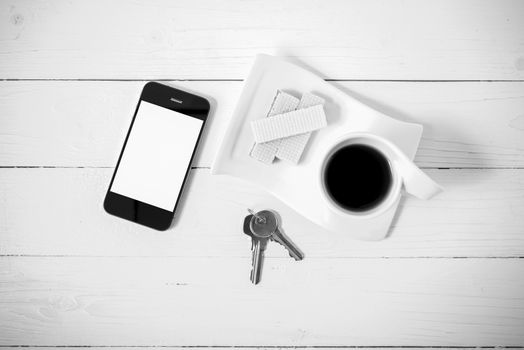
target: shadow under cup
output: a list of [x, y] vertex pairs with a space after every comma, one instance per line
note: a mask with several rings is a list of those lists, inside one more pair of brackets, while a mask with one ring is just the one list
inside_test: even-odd
[[339, 144], [327, 157], [322, 170], [322, 184], [327, 195], [336, 207], [350, 213], [364, 215], [376, 212], [381, 205], [385, 203], [391, 195], [394, 182], [394, 176], [390, 162], [383, 152], [371, 145], [354, 140], [354, 142]]

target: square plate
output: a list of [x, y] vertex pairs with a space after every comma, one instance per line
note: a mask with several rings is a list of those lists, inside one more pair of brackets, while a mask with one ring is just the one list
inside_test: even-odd
[[[386, 236], [398, 205], [399, 200], [381, 215], [371, 218], [351, 216], [332, 209], [327, 205], [320, 180], [322, 164], [327, 153], [341, 137], [349, 133], [358, 132], [369, 132], [383, 137], [394, 143], [412, 160], [415, 155], [422, 133], [422, 125], [399, 121], [371, 108], [343, 92], [309, 71], [290, 62], [267, 55], [258, 55], [246, 81], [238, 104], [215, 158], [211, 174], [225, 174], [241, 178], [260, 186], [307, 219], [331, 231], [346, 232], [356, 238], [368, 240], [379, 240]], [[298, 98], [305, 92], [310, 92], [327, 100], [324, 107], [328, 122], [327, 127], [313, 133], [299, 164], [295, 165], [284, 161], [276, 161], [270, 165], [264, 164], [250, 157], [249, 153], [254, 142], [249, 122], [265, 117], [278, 89], [291, 94]]]

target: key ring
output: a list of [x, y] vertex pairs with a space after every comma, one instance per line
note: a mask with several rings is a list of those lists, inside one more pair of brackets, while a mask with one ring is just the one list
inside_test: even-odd
[[256, 218], [258, 224], [259, 223], [266, 223], [266, 218], [259, 215], [255, 212], [252, 209], [248, 208], [248, 212]]

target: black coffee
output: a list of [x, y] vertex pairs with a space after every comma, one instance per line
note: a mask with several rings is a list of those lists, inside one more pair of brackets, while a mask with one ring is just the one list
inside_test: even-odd
[[392, 181], [392, 177], [389, 162], [381, 152], [369, 146], [360, 144], [354, 144], [343, 147], [335, 152], [327, 162], [324, 172], [324, 180], [327, 192], [336, 203], [347, 210], [359, 212], [370, 210], [382, 202], [388, 194]]

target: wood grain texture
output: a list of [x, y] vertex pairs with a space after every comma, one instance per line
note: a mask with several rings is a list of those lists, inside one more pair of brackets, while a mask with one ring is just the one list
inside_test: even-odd
[[292, 57], [316, 69], [323, 77], [335, 79], [466, 79], [471, 80], [524, 79], [524, 2], [514, 0], [468, 1], [441, 0], [373, 1], [322, 0], [273, 2], [265, 1], [163, 1], [112, 1], [110, 8], [105, 1], [77, 1], [57, 0], [48, 2], [8, 0], [0, 3], [0, 79], [98, 78], [103, 79], [243, 79], [256, 53], [269, 53]]
[[[420, 123], [425, 127], [422, 141], [415, 162], [422, 167], [524, 167], [524, 82], [514, 83], [471, 83], [353, 82], [331, 82], [343, 90], [373, 107], [397, 119]], [[144, 82], [0, 82], [0, 166], [115, 166], [117, 158]], [[232, 114], [242, 87], [242, 82], [176, 82], [168, 82], [168, 84], [202, 94], [214, 101], [214, 106], [195, 165], [203, 167], [210, 166]]]
[[[352, 239], [346, 232], [330, 233], [312, 224], [257, 187], [228, 176], [212, 176], [206, 168], [192, 171], [187, 191], [174, 227], [164, 232], [155, 231], [106, 214], [103, 210], [102, 204], [113, 169], [1, 169], [0, 174], [0, 225], [1, 239], [0, 252], [4, 255], [130, 256], [249, 257], [251, 242], [241, 231], [242, 223], [248, 207], [256, 209], [273, 208], [282, 215], [283, 228], [305, 253], [307, 258], [400, 257], [509, 257], [524, 256], [524, 170], [429, 170], [428, 174], [446, 188], [444, 192], [429, 202], [407, 197], [402, 203], [389, 238], [378, 242], [365, 242]], [[286, 257], [285, 249], [276, 244], [271, 244], [267, 251], [267, 256]]]
[[[512, 346], [524, 343], [524, 281], [520, 278], [524, 273], [524, 259], [453, 259], [449, 260], [421, 259], [415, 262], [401, 259], [307, 259], [299, 263], [289, 259], [267, 259], [262, 284], [253, 287], [249, 280], [250, 258], [5, 258], [0, 260], [1, 282], [0, 287], [0, 344], [81, 345], [262, 345], [287, 346], [316, 345], [391, 345], [404, 346], [437, 345], [463, 345]], [[255, 327], [250, 321], [255, 314], [258, 321]]]

